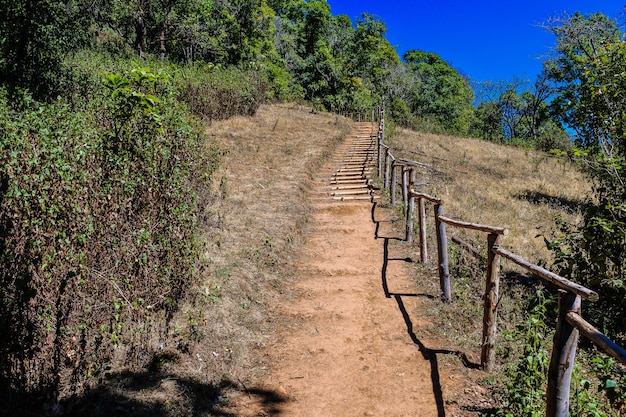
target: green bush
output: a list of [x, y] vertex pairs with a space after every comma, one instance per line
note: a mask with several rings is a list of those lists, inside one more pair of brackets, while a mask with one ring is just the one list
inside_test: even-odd
[[253, 71], [245, 71], [235, 67], [221, 68], [210, 65], [205, 65], [182, 70], [180, 100], [188, 104], [189, 108], [197, 115], [210, 120], [221, 120], [237, 115], [254, 115], [260, 105], [265, 100], [266, 92], [268, 85], [261, 72]]
[[208, 179], [216, 164], [215, 152], [207, 150], [202, 127], [195, 125], [186, 107], [177, 102], [177, 93], [167, 74], [139, 68], [125, 74], [110, 74], [90, 103], [81, 104], [84, 111], [63, 101], [45, 105], [26, 98], [19, 112], [10, 106], [4, 95], [0, 97], [0, 230], [3, 238], [0, 244], [0, 332], [0, 384], [9, 387], [9, 399], [21, 394], [40, 397], [33, 404], [52, 403], [69, 393], [79, 393], [83, 384], [114, 360], [119, 360], [131, 367], [144, 366], [160, 340], [167, 337], [167, 323], [193, 276], [198, 255], [197, 222], [199, 210], [198, 190], [203, 180]]
[[547, 374], [549, 363], [549, 328], [544, 324], [550, 301], [546, 299], [542, 291], [538, 290], [535, 297], [529, 301], [529, 312], [524, 322], [515, 326], [515, 331], [505, 334], [505, 338], [518, 346], [522, 346], [522, 350], [517, 358], [511, 362], [506, 372], [507, 382], [505, 392], [505, 406], [499, 414], [508, 417], [539, 417], [545, 415], [545, 392], [547, 380]]

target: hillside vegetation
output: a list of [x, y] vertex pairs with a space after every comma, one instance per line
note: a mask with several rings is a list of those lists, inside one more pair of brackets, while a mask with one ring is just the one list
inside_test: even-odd
[[[219, 308], [238, 287], [246, 295], [267, 284], [280, 292], [280, 281], [266, 278], [270, 271], [278, 273], [303, 224], [305, 179], [292, 161], [307, 174], [347, 127], [340, 114], [369, 113], [385, 103], [390, 124], [425, 132], [416, 135], [403, 130], [389, 139], [398, 152], [429, 154], [426, 185], [447, 201], [446, 212], [463, 219], [511, 226], [513, 233], [505, 244], [604, 295], [588, 312], [610, 337], [626, 341], [626, 296], [625, 119], [626, 78], [623, 71], [626, 43], [617, 23], [603, 14], [566, 16], [545, 23], [555, 38], [555, 51], [536, 80], [528, 82], [492, 82], [475, 85], [435, 53], [411, 49], [401, 58], [385, 37], [386, 25], [375, 16], [365, 13], [354, 21], [347, 16], [334, 16], [326, 0], [95, 0], [0, 1], [0, 333], [0, 392], [6, 413], [62, 414], [90, 389], [112, 377], [124, 385], [124, 375], [147, 377], [134, 388], [162, 380], [150, 378], [166, 364], [193, 353], [197, 342], [212, 340], [215, 358], [235, 358], [244, 339], [256, 340], [244, 331], [226, 346], [221, 338], [241, 324], [252, 332], [262, 316], [262, 301], [255, 296], [236, 296], [224, 315]], [[219, 399], [220, 385], [244, 385], [232, 375], [240, 361], [218, 361], [218, 368], [203, 365], [181, 392], [210, 387]], [[289, 219], [288, 234], [277, 233], [271, 210], [260, 209], [247, 219], [225, 220], [271, 189], [278, 184], [271, 201]], [[602, 363], [604, 389], [616, 408], [624, 399], [624, 381], [614, 375], [615, 365]], [[208, 414], [213, 406], [189, 396], [174, 406], [182, 415], [197, 405]], [[530, 309], [542, 315], [551, 301], [540, 297]], [[432, 135], [441, 133], [480, 138], [490, 143]], [[303, 142], [303, 127], [311, 123], [317, 133]], [[556, 227], [551, 226], [552, 213], [560, 213]], [[299, 103], [287, 106], [265, 107], [269, 103]], [[301, 195], [288, 197], [295, 183]], [[246, 279], [230, 281], [239, 272]], [[224, 206], [229, 197], [239, 204]]]

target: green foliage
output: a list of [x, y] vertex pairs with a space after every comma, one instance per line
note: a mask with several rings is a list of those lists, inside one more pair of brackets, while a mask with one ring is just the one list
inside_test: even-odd
[[612, 417], [621, 416], [626, 410], [626, 375], [616, 364], [615, 359], [597, 353], [593, 355], [582, 355], [582, 361], [578, 360], [573, 372], [570, 415], [577, 417]]
[[544, 322], [550, 305], [550, 300], [544, 297], [543, 291], [539, 290], [535, 293], [535, 298], [529, 301], [528, 314], [524, 322], [516, 326], [514, 331], [503, 336], [521, 348], [519, 355], [509, 366], [507, 370], [508, 381], [505, 388], [506, 402], [505, 406], [499, 414], [508, 417], [539, 417], [545, 415], [545, 394], [547, 379], [547, 372], [549, 364], [549, 330]]
[[193, 112], [199, 116], [211, 120], [225, 119], [237, 115], [254, 115], [259, 106], [265, 99], [269, 87], [268, 82], [259, 71], [249, 70], [245, 71], [234, 67], [230, 67], [225, 69], [199, 65], [194, 67], [183, 69], [179, 99], [186, 103]]
[[464, 135], [469, 133], [474, 111], [472, 106], [473, 92], [466, 79], [435, 53], [415, 50], [405, 52], [404, 59], [415, 74], [416, 80], [410, 95], [410, 105], [411, 109], [421, 121], [420, 127], [432, 131], [446, 131], [452, 133]]
[[[215, 165], [215, 156], [203, 149], [205, 138], [200, 127], [193, 124], [185, 107], [176, 103], [176, 92], [167, 74], [138, 67], [128, 73], [107, 75], [97, 97], [79, 109], [61, 101], [43, 105], [26, 97], [19, 113], [11, 107], [3, 95], [0, 99], [0, 228], [3, 238], [0, 248], [0, 329], [5, 336], [0, 341], [0, 380], [15, 393], [41, 395], [53, 402], [63, 393], [79, 391], [86, 379], [97, 374], [118, 354], [130, 365], [140, 366], [142, 357], [156, 348], [157, 335], [164, 337], [167, 323], [193, 276], [197, 257], [198, 187], [210, 174]], [[124, 346], [124, 352], [115, 353], [118, 346]]]
[[556, 87], [556, 94], [551, 103], [552, 111], [563, 123], [575, 130], [581, 143], [594, 144], [603, 138], [595, 128], [606, 119], [604, 114], [595, 114], [595, 110], [589, 106], [590, 95], [589, 86], [589, 73], [590, 63], [605, 53], [605, 48], [621, 39], [620, 31], [615, 22], [601, 13], [597, 13], [587, 16], [576, 13], [564, 21], [558, 20], [549, 28], [557, 38], [557, 58], [545, 62], [546, 74]]
[[590, 202], [584, 209], [582, 221], [578, 225], [559, 223], [557, 237], [548, 245], [555, 255], [555, 265], [562, 275], [569, 277], [601, 294], [600, 300], [587, 308], [586, 315], [611, 337], [623, 343], [626, 341], [626, 320], [624, 313], [626, 306], [626, 289], [624, 271], [626, 264], [626, 210], [624, 206], [626, 191], [624, 187], [609, 181], [597, 181], [593, 190], [598, 200]]
[[560, 273], [598, 292], [601, 296], [600, 301], [589, 308], [589, 317], [612, 337], [622, 342], [626, 342], [626, 278], [623, 273], [626, 266], [626, 210], [624, 206], [626, 190], [623, 174], [626, 158], [626, 143], [624, 139], [624, 124], [626, 84], [623, 75], [623, 61], [626, 56], [626, 44], [617, 32], [614, 23], [602, 15], [583, 16], [575, 15], [560, 28], [558, 33], [561, 56], [554, 64], [553, 74], [561, 80], [570, 82], [563, 91], [564, 96], [575, 99], [576, 103], [561, 109], [563, 117], [580, 133], [580, 142], [586, 146], [584, 154], [579, 153], [579, 158], [593, 183], [593, 197], [584, 209], [581, 222], [575, 225], [560, 223], [557, 237], [550, 245], [556, 256], [556, 265]]
[[16, 0], [1, 0], [0, 6], [0, 83], [11, 91], [27, 89], [37, 98], [48, 98], [59, 93], [59, 79], [70, 71], [62, 65], [63, 56], [76, 48], [86, 44], [86, 21], [80, 11], [78, 0], [67, 1], [51, 0], [36, 1]]

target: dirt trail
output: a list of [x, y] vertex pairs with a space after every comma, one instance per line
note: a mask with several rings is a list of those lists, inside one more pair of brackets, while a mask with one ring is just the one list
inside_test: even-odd
[[[314, 199], [313, 228], [297, 264], [294, 283], [296, 295], [292, 305], [277, 306], [276, 315], [285, 325], [279, 335], [267, 348], [269, 359], [268, 375], [260, 385], [267, 392], [278, 392], [281, 399], [270, 404], [258, 403], [252, 408], [253, 396], [245, 407], [251, 415], [268, 415], [285, 417], [402, 416], [445, 416], [435, 356], [422, 346], [412, 330], [422, 324], [408, 313], [417, 310], [422, 299], [408, 278], [408, 259], [390, 258], [388, 249], [391, 239], [397, 239], [373, 202], [350, 196], [337, 196], [328, 191], [332, 179], [337, 180], [338, 164], [345, 164], [347, 153], [356, 137], [369, 136], [371, 124], [359, 124], [355, 136], [349, 137], [338, 155], [322, 171], [320, 178], [324, 178], [310, 198]], [[366, 181], [361, 188], [371, 189]]]

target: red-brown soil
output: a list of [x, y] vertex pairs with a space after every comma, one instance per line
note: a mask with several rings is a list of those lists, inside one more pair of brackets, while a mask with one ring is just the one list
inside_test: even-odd
[[[420, 329], [430, 326], [416, 315], [426, 302], [437, 302], [432, 294], [420, 294], [410, 276], [411, 257], [400, 253], [403, 237], [393, 230], [378, 202], [363, 200], [333, 200], [328, 191], [327, 178], [331, 178], [342, 158], [336, 158], [320, 171], [318, 187], [310, 195], [314, 207], [308, 239], [297, 259], [292, 303], [274, 306], [273, 319], [277, 332], [263, 351], [266, 373], [254, 387], [246, 387], [247, 393], [231, 399], [229, 412], [238, 416], [330, 417], [341, 416], [452, 416], [445, 409], [444, 394], [441, 380], [453, 391], [455, 375], [442, 376], [437, 358], [437, 353], [453, 353], [444, 349], [434, 350], [421, 340]], [[347, 152], [345, 145], [339, 152]]]

